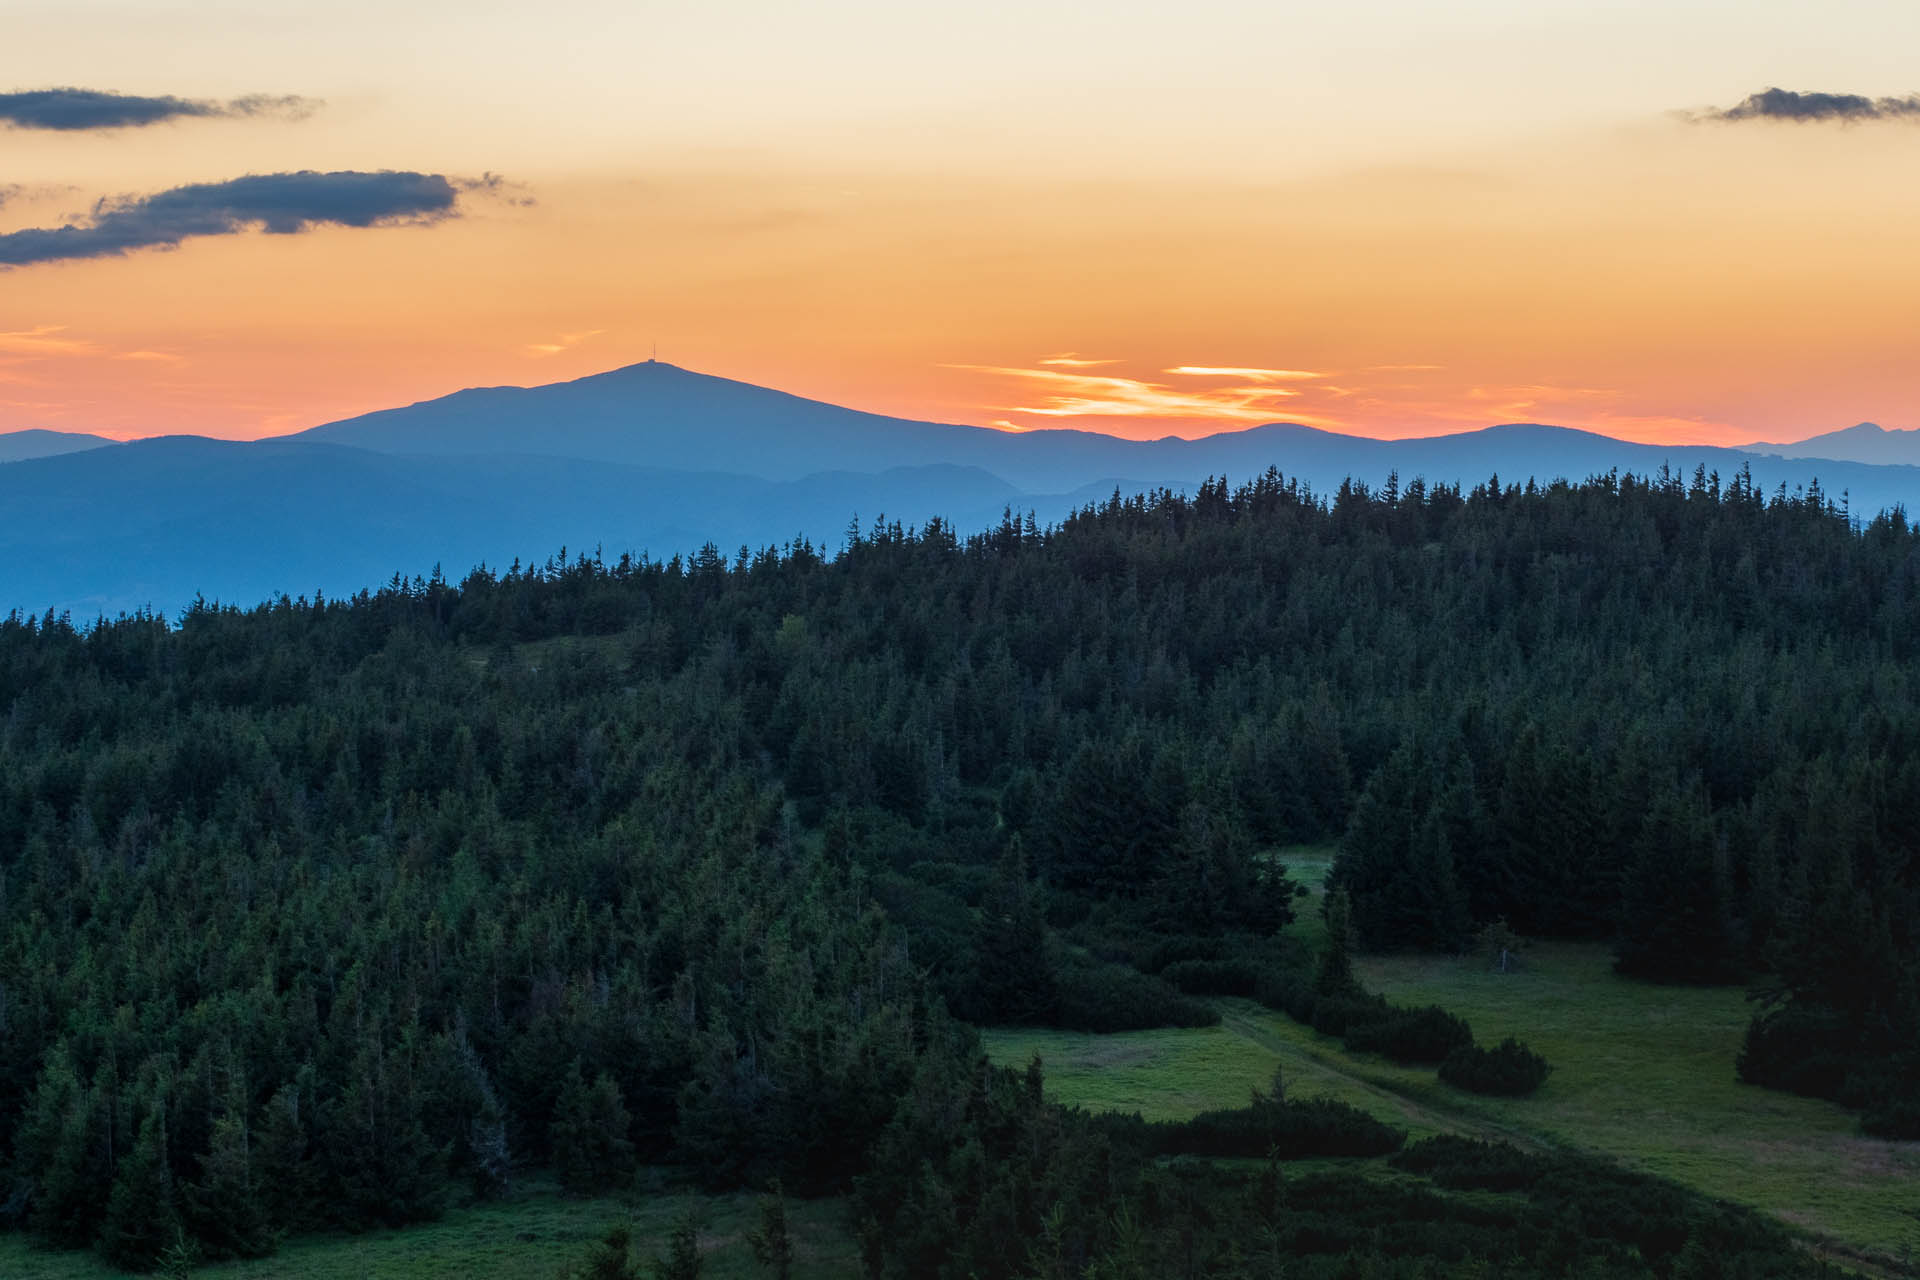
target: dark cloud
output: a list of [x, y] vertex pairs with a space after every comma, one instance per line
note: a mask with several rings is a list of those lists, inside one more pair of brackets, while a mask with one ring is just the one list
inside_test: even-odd
[[321, 104], [316, 100], [295, 96], [250, 95], [225, 102], [188, 99], [172, 96], [141, 96], [69, 87], [0, 93], [0, 120], [16, 128], [61, 131], [82, 131], [144, 126], [184, 118], [279, 116], [298, 120], [312, 114]]
[[455, 185], [463, 193], [476, 195], [517, 207], [533, 207], [538, 203], [524, 183], [514, 182], [490, 171], [475, 179], [457, 179]]
[[299, 172], [247, 176], [226, 182], [183, 186], [149, 196], [100, 202], [87, 222], [53, 228], [27, 229], [0, 235], [0, 268], [118, 255], [145, 248], [171, 248], [192, 237], [238, 234], [256, 226], [271, 234], [294, 234], [325, 225], [360, 227], [397, 223], [430, 223], [457, 216], [458, 186], [444, 176], [409, 172]]
[[1770, 88], [1751, 95], [1735, 107], [1701, 112], [1696, 120], [1733, 122], [1753, 120], [1772, 120], [1796, 122], [1854, 122], [1884, 120], [1920, 120], [1920, 94], [1876, 99], [1861, 95], [1790, 91], [1778, 88]]

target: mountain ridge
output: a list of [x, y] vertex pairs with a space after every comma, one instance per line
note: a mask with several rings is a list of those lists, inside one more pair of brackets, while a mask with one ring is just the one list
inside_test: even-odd
[[1817, 481], [1861, 515], [1920, 500], [1920, 467], [1802, 459], [1712, 447], [1638, 445], [1573, 427], [1509, 422], [1458, 434], [1384, 440], [1277, 422], [1193, 439], [1128, 440], [1075, 429], [1021, 433], [893, 419], [660, 364], [643, 364], [542, 388], [480, 388], [253, 443], [174, 435], [24, 460], [0, 468], [0, 609], [69, 609], [84, 617], [151, 606], [169, 613], [200, 595], [240, 603], [319, 590], [339, 596], [438, 565], [457, 578], [476, 565], [545, 558], [563, 546], [672, 557], [711, 543], [727, 554], [805, 539], [830, 550], [853, 520], [921, 524], [938, 515], [963, 536], [993, 526], [1008, 510], [1050, 523], [1111, 494], [1189, 488], [1216, 476], [1241, 484], [1273, 468], [1330, 499], [1347, 479], [1378, 488], [1393, 474], [1438, 485], [1575, 481], [1610, 472], [1736, 475], [1743, 467], [1768, 494]]
[[1746, 450], [1789, 458], [1806, 458], [1858, 462], [1870, 465], [1920, 465], [1920, 429], [1893, 429], [1871, 422], [1865, 422], [1791, 443], [1758, 442], [1740, 447]]
[[112, 446], [119, 442], [101, 436], [85, 433], [56, 431], [42, 428], [29, 428], [0, 433], [0, 464], [61, 455]]

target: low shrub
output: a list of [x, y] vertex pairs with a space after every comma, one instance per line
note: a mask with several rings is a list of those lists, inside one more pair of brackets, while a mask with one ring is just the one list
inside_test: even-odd
[[1206, 1112], [1184, 1122], [1145, 1122], [1136, 1115], [1101, 1117], [1111, 1136], [1156, 1156], [1191, 1156], [1217, 1158], [1271, 1158], [1286, 1160], [1322, 1157], [1363, 1157], [1387, 1155], [1403, 1147], [1407, 1134], [1346, 1103], [1325, 1099], [1286, 1102], [1258, 1095], [1247, 1108]]
[[1392, 1008], [1383, 997], [1346, 994], [1320, 996], [1316, 998], [1306, 1021], [1316, 1031], [1326, 1035], [1344, 1037], [1351, 1028], [1364, 1022], [1381, 1020], [1390, 1014]]
[[1047, 1025], [1075, 1031], [1112, 1032], [1168, 1027], [1200, 1027], [1218, 1025], [1220, 1013], [1202, 1001], [1186, 996], [1163, 980], [1121, 964], [1067, 964], [1058, 971], [1055, 982], [1056, 1001]]
[[1379, 1017], [1369, 1017], [1362, 1013], [1350, 1020], [1345, 1035], [1345, 1045], [1349, 1050], [1379, 1053], [1401, 1064], [1439, 1064], [1463, 1048], [1472, 1048], [1473, 1038], [1469, 1023], [1436, 1005], [1410, 1009], [1387, 1007]]
[[1897, 1139], [1920, 1139], [1920, 1094], [1910, 1093], [1900, 1096], [1892, 1097], [1870, 1108], [1861, 1118], [1861, 1131], [1872, 1136]]
[[1487, 1142], [1444, 1133], [1413, 1144], [1396, 1155], [1388, 1163], [1397, 1170], [1429, 1177], [1438, 1185], [1449, 1188], [1511, 1191], [1529, 1188], [1542, 1176], [1544, 1162], [1507, 1144]]
[[1159, 976], [1182, 992], [1192, 995], [1254, 996], [1261, 979], [1260, 970], [1252, 964], [1237, 960], [1186, 959], [1171, 963], [1161, 970]]
[[1852, 1038], [1843, 1020], [1837, 1014], [1808, 1012], [1789, 1007], [1758, 1016], [1750, 1022], [1735, 1064], [1739, 1077], [1748, 1082], [1807, 1096], [1833, 1098], [1841, 1092], [1853, 1065], [1846, 1048]]
[[1440, 1079], [1456, 1087], [1480, 1094], [1515, 1097], [1531, 1095], [1544, 1083], [1552, 1068], [1546, 1059], [1511, 1036], [1491, 1050], [1468, 1044], [1455, 1049], [1440, 1064], [1438, 1072]]

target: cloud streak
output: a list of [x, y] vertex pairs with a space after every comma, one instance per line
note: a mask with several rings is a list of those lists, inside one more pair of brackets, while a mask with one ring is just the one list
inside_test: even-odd
[[35, 358], [58, 356], [90, 355], [99, 352], [98, 345], [90, 341], [65, 336], [66, 325], [41, 325], [30, 329], [0, 332], [0, 355]]
[[51, 228], [30, 228], [0, 235], [0, 268], [124, 255], [141, 249], [170, 249], [191, 238], [239, 234], [256, 227], [270, 234], [296, 234], [327, 225], [360, 228], [398, 224], [429, 224], [458, 216], [459, 187], [443, 175], [401, 171], [297, 172], [248, 176], [224, 182], [181, 186], [149, 196], [101, 201], [88, 221]]
[[1047, 367], [1072, 369], [1101, 367], [1119, 363], [1118, 359], [1102, 359], [1082, 358], [1075, 352], [1066, 352], [1040, 359], [1037, 363]]
[[[1007, 404], [992, 406], [1002, 412], [1049, 419], [1076, 418], [1160, 418], [1244, 425], [1276, 421], [1284, 410], [1277, 402], [1299, 396], [1298, 390], [1268, 385], [1244, 385], [1246, 370], [1236, 369], [1222, 371], [1234, 377], [1234, 384], [1215, 388], [1184, 389], [1138, 378], [1026, 368], [956, 364], [947, 366], [1016, 381], [1040, 393], [1031, 404]], [[1319, 422], [1286, 410], [1288, 421]], [[1003, 419], [998, 425], [1010, 428], [1020, 425]], [[1261, 370], [1257, 373], [1291, 372]]]
[[296, 120], [309, 116], [322, 105], [318, 100], [292, 95], [248, 95], [224, 102], [167, 96], [144, 96], [72, 87], [53, 88], [0, 93], [0, 121], [16, 129], [73, 132], [142, 127], [187, 118], [247, 118], [268, 116]]
[[1731, 108], [1710, 110], [1696, 114], [1693, 118], [1701, 122], [1781, 121], [1796, 123], [1849, 123], [1896, 120], [1920, 122], [1920, 94], [1892, 97], [1871, 98], [1863, 95], [1789, 91], [1775, 87], [1753, 94]]
[[1177, 366], [1164, 371], [1169, 374], [1192, 377], [1219, 378], [1223, 377], [1244, 379], [1259, 382], [1282, 381], [1314, 381], [1325, 377], [1320, 373], [1300, 370], [1221, 366]]
[[527, 344], [525, 350], [528, 355], [538, 358], [544, 358], [562, 353], [581, 343], [605, 333], [605, 329], [595, 329], [574, 333], [561, 334], [553, 341]]

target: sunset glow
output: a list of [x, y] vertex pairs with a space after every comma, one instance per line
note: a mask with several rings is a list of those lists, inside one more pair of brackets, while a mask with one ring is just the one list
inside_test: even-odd
[[[943, 16], [848, 0], [800, 13], [752, 2], [730, 13], [580, 0], [537, 18], [521, 6], [347, 3], [324, 17], [224, 4], [206, 32], [167, 34], [170, 9], [156, 0], [83, 0], [10, 17], [0, 93], [82, 86], [121, 96], [80, 105], [152, 121], [95, 129], [48, 116], [71, 101], [23, 97], [0, 142], [0, 427], [257, 438], [476, 385], [544, 384], [659, 356], [687, 367], [897, 416], [989, 425], [1189, 436], [1279, 420], [1390, 438], [1537, 420], [1663, 443], [1794, 439], [1858, 422], [1920, 424], [1910, 336], [1920, 322], [1920, 120], [1904, 110], [1908, 73], [1889, 52], [1920, 40], [1920, 13], [1867, 4], [1747, 6], [1733, 35], [1705, 0], [1675, 5], [1650, 43], [1644, 19], [1600, 20], [1587, 5], [1475, 2], [1442, 17], [1408, 1], [1375, 0], [1338, 17], [1295, 7], [1210, 2], [1171, 29], [1145, 4], [1120, 4], [1094, 30], [1064, 1]], [[367, 187], [346, 204], [283, 203], [264, 175], [348, 176]], [[1866, 106], [1779, 103], [1747, 96], [1775, 83], [1851, 90]]]

